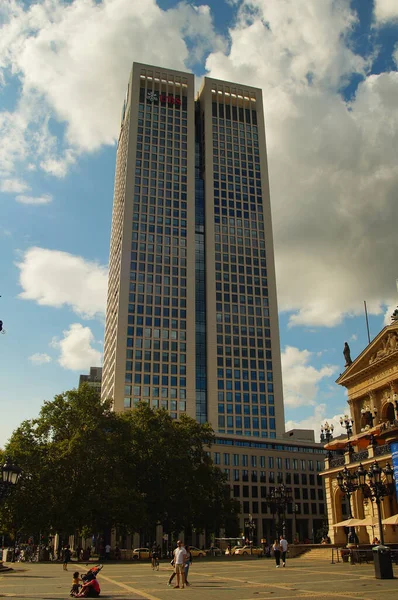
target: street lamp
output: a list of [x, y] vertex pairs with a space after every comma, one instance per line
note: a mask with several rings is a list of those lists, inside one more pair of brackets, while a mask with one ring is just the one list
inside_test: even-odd
[[[12, 463], [9, 457], [5, 460], [5, 464], [1, 466], [0, 489], [0, 500], [4, 499], [10, 494], [11, 490], [15, 487], [19, 480], [22, 472], [20, 468], [16, 465]], [[14, 538], [14, 551], [12, 561], [13, 563], [15, 560], [15, 548], [16, 538]]]
[[347, 497], [348, 502], [349, 514], [349, 518], [352, 518], [351, 504], [350, 500], [352, 493], [358, 489], [358, 476], [356, 472], [350, 472], [345, 466], [344, 470], [339, 472], [336, 477], [338, 485], [343, 494]]
[[346, 414], [344, 417], [340, 417], [340, 425], [346, 429], [348, 440], [350, 439], [350, 435], [352, 435], [352, 431], [353, 419]]
[[249, 532], [249, 537], [250, 551], [252, 554], [253, 538], [253, 534], [256, 528], [256, 525], [253, 519], [252, 514], [249, 514], [249, 518], [245, 522], [245, 528], [247, 528]]
[[[394, 472], [389, 463], [388, 462], [383, 470], [375, 460], [367, 472], [361, 464], [357, 472], [359, 485], [366, 496], [376, 503], [379, 527], [380, 540], [382, 545], [384, 545], [384, 533], [382, 523], [380, 504], [384, 497], [392, 495], [394, 492], [393, 479], [394, 481]], [[382, 480], [382, 476], [383, 472], [385, 476], [385, 484]], [[368, 485], [366, 482], [366, 475], [368, 479]]]
[[398, 418], [398, 395], [395, 391], [393, 394], [393, 397], [394, 405], [396, 416], [397, 420]]
[[270, 494], [266, 496], [265, 502], [271, 509], [273, 515], [277, 514], [278, 518], [276, 522], [276, 537], [278, 540], [280, 526], [281, 516], [282, 514], [282, 534], [285, 538], [286, 532], [286, 522], [285, 524], [286, 509], [287, 505], [293, 502], [292, 492], [292, 488], [288, 488], [283, 484], [282, 484], [272, 490]]
[[293, 503], [292, 505], [293, 521], [293, 532], [292, 530], [293, 543], [295, 543], [296, 537], [298, 540], [297, 531], [297, 518], [296, 516], [299, 510], [299, 507], [297, 503]]
[[330, 440], [333, 439], [333, 434], [334, 428], [333, 424], [329, 425], [327, 421], [324, 425], [321, 425], [321, 429], [320, 440], [321, 443], [329, 443]]
[[5, 498], [9, 494], [12, 489], [18, 482], [20, 478], [21, 474], [21, 469], [16, 465], [12, 464], [10, 458], [7, 458], [5, 464], [1, 468], [0, 493], [0, 499]]

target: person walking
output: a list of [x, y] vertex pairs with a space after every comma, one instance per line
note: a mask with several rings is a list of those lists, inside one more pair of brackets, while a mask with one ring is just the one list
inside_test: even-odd
[[280, 554], [281, 554], [279, 542], [277, 539], [275, 539], [272, 547], [276, 564], [276, 568], [279, 568], [280, 566]]
[[192, 554], [189, 547], [188, 544], [185, 548], [187, 555], [184, 569], [185, 583], [187, 586], [191, 586], [190, 585], [188, 581], [188, 575], [189, 569], [192, 563]]
[[71, 546], [67, 545], [64, 550], [63, 557], [63, 570], [68, 571], [67, 566], [71, 559], [71, 554], [70, 547]]
[[280, 546], [282, 561], [282, 566], [285, 567], [286, 565], [286, 558], [288, 547], [288, 543], [284, 536], [282, 534], [280, 537]]
[[174, 558], [173, 558], [170, 563], [173, 569], [173, 571], [171, 574], [167, 584], [169, 587], [171, 586], [172, 582], [176, 575], [175, 566]]

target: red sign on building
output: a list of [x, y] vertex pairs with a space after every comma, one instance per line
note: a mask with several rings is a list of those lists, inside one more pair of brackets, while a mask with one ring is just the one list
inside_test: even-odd
[[179, 98], [175, 98], [175, 97], [171, 95], [165, 96], [167, 95], [162, 94], [159, 99], [161, 100], [159, 101], [163, 103], [174, 104], [178, 106], [182, 105], [181, 104], [181, 100]]
[[173, 104], [177, 106], [181, 106], [181, 99], [177, 98], [172, 95], [160, 94], [160, 96], [155, 92], [148, 92], [147, 97], [147, 99], [151, 102], [155, 102], [159, 101], [164, 104]]

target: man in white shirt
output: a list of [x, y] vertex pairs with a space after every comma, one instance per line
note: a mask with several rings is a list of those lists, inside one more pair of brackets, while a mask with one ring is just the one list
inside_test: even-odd
[[181, 578], [181, 587], [184, 588], [185, 582], [185, 578], [184, 571], [187, 553], [181, 541], [179, 539], [177, 542], [177, 547], [174, 551], [174, 555], [175, 571], [177, 578], [177, 584], [174, 588], [180, 588], [180, 576]]
[[285, 567], [286, 565], [286, 556], [288, 547], [288, 543], [286, 539], [285, 539], [283, 535], [281, 535], [280, 538], [280, 545], [282, 561], [282, 566]]
[[111, 547], [109, 543], [105, 545], [105, 559], [110, 560]]

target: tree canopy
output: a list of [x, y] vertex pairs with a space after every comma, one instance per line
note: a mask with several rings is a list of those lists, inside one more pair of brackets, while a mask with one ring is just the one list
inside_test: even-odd
[[209, 449], [214, 439], [214, 432], [208, 424], [200, 424], [185, 415], [178, 421], [172, 419], [165, 410], [152, 410], [146, 403], [140, 403], [134, 410], [121, 413], [112, 412], [112, 401], [101, 402], [98, 393], [86, 384], [80, 388], [57, 395], [53, 401], [45, 402], [37, 419], [25, 421], [13, 433], [5, 453], [23, 469], [23, 476], [16, 493], [9, 496], [0, 508], [1, 529], [7, 531], [15, 530], [70, 533], [85, 530], [100, 532], [115, 526], [127, 532], [150, 530], [157, 524], [163, 524], [170, 533], [191, 529], [213, 531], [237, 520], [238, 504], [232, 499], [223, 472], [210, 460]]

